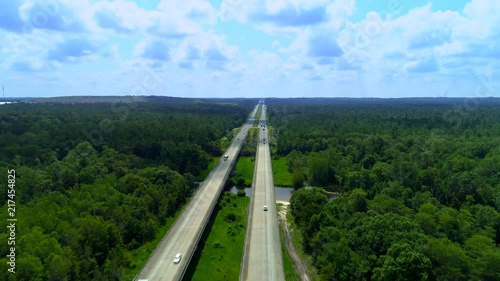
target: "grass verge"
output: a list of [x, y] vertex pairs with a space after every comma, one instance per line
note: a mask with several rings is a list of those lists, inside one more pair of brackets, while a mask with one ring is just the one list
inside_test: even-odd
[[[284, 233], [281, 225], [280, 223], [279, 228], [281, 245], [283, 260], [284, 270], [285, 276], [285, 280], [290, 281], [301, 281], [300, 277], [296, 274], [294, 269], [293, 266], [293, 262], [290, 257], [287, 250], [285, 243]], [[278, 209], [282, 207], [278, 204]]]
[[239, 197], [229, 192], [225, 192], [211, 217], [189, 266], [183, 280], [198, 280], [202, 281], [221, 280], [239, 280], [241, 260], [243, 255], [243, 251], [247, 218], [247, 212], [250, 200], [248, 197]]
[[292, 238], [292, 242], [295, 246], [296, 252], [297, 254], [304, 263], [309, 271], [310, 277], [313, 280], [320, 280], [316, 269], [312, 263], [312, 257], [303, 251], [302, 238], [302, 234], [296, 225], [290, 212], [288, 212], [286, 216], [290, 229], [293, 233]]
[[276, 159], [272, 159], [272, 164], [274, 183], [275, 186], [285, 187], [289, 187], [293, 186], [292, 178], [292, 174], [288, 170], [286, 159], [285, 157], [284, 157]]

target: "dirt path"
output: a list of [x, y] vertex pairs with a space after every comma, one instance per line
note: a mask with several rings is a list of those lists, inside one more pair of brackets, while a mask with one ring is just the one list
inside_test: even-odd
[[292, 241], [292, 237], [293, 231], [290, 230], [289, 224], [286, 218], [286, 215], [289, 209], [289, 202], [278, 202], [283, 204], [278, 212], [279, 216], [279, 222], [284, 232], [285, 244], [288, 253], [293, 262], [295, 273], [300, 277], [302, 281], [310, 281], [309, 273], [307, 268], [301, 259], [297, 254], [295, 247]]

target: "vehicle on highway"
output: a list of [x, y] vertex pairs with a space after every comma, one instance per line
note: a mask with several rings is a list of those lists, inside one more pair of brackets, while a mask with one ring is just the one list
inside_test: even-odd
[[182, 257], [181, 253], [177, 253], [174, 258], [174, 263], [176, 264], [180, 263]]
[[228, 158], [228, 155], [224, 155], [223, 159], [224, 159], [225, 162]]
[[263, 210], [266, 211], [268, 211], [268, 206], [266, 205], [265, 204]]

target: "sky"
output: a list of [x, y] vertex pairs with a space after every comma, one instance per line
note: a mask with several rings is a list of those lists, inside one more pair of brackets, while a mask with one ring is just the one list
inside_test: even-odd
[[5, 88], [5, 97], [40, 97], [94, 95], [155, 95], [185, 97], [374, 97], [500, 97], [500, 0], [455, 0], [451, 1], [395, 0], [380, 1], [376, 0], [155, 0], [148, 1], [132, 0], [101, 1], [93, 0], [10, 0], [3, 2], [0, 11], [0, 82]]

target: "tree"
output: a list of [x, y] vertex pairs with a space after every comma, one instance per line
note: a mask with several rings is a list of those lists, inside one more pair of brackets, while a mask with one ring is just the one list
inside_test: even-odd
[[290, 202], [291, 212], [296, 222], [300, 225], [305, 225], [311, 218], [315, 214], [321, 212], [322, 207], [328, 202], [327, 197], [317, 187], [312, 189], [299, 189], [293, 192]]
[[312, 157], [309, 161], [309, 168], [310, 174], [309, 179], [309, 183], [314, 186], [325, 186], [334, 184], [336, 181], [335, 175], [333, 169], [330, 165], [328, 159], [324, 158], [316, 157]]
[[298, 188], [303, 187], [305, 181], [305, 177], [299, 169], [295, 169], [292, 175], [293, 179], [292, 178], [293, 183], [293, 187], [297, 189]]
[[437, 207], [430, 203], [425, 203], [420, 207], [419, 211], [415, 216], [415, 220], [420, 226], [423, 231], [428, 235], [432, 235], [432, 236], [436, 235], [436, 233], [438, 229], [438, 224], [439, 218], [437, 214]]
[[438, 281], [453, 280], [479, 280], [477, 277], [472, 275], [471, 259], [467, 257], [466, 252], [462, 249], [458, 243], [455, 243], [446, 238], [441, 238], [430, 241], [429, 249], [431, 254], [431, 260], [433, 264], [433, 274]]
[[430, 259], [423, 253], [415, 249], [409, 243], [397, 241], [390, 247], [386, 255], [381, 256], [379, 262], [381, 265], [373, 270], [373, 276], [372, 280], [376, 281], [377, 280], [429, 280], [430, 278], [432, 266]]
[[[16, 268], [18, 269], [15, 275], [17, 280], [27, 280], [40, 281], [44, 280], [44, 274], [45, 270], [44, 266], [39, 258], [29, 254], [24, 254], [18, 257], [17, 264]], [[7, 280], [9, 279], [4, 279]]]
[[59, 280], [63, 281], [70, 280], [69, 272], [71, 268], [71, 260], [66, 258], [66, 259], [59, 255], [53, 254], [51, 254], [48, 259], [46, 263], [47, 264], [46, 275], [49, 280]]

